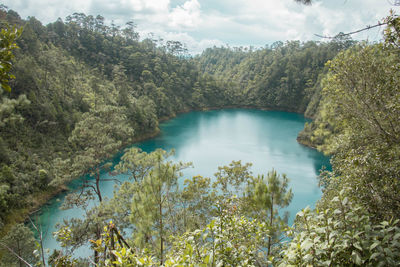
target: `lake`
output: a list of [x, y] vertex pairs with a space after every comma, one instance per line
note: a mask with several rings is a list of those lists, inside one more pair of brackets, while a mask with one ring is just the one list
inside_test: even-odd
[[[215, 110], [182, 114], [171, 120], [165, 122], [160, 125], [161, 133], [158, 137], [133, 145], [147, 152], [160, 148], [167, 150], [175, 149], [174, 161], [193, 162], [194, 167], [184, 171], [186, 179], [195, 175], [200, 175], [212, 178], [218, 166], [228, 165], [232, 160], [240, 160], [244, 163], [251, 162], [253, 175], [265, 174], [273, 168], [279, 173], [285, 173], [291, 181], [289, 187], [293, 189], [294, 197], [288, 209], [290, 213], [290, 222], [293, 222], [296, 213], [307, 206], [313, 207], [321, 196], [321, 192], [318, 186], [317, 176], [323, 165], [330, 169], [329, 158], [314, 150], [299, 144], [296, 140], [297, 135], [302, 129], [306, 120], [303, 115], [294, 113], [245, 109], [230, 109], [226, 110]], [[64, 219], [78, 216], [84, 213], [80, 210], [59, 210], [65, 195], [60, 195], [43, 207], [43, 211], [38, 219], [45, 233], [44, 248], [60, 248], [51, 233], [56, 230], [55, 225]], [[112, 197], [114, 186], [112, 182], [104, 182], [101, 189], [104, 196]], [[88, 249], [83, 248], [76, 254], [81, 256], [88, 255]], [[114, 164], [118, 163], [121, 153], [113, 159]], [[127, 175], [121, 175], [117, 178], [123, 181], [127, 179]], [[78, 179], [69, 186], [74, 187], [80, 183]], [[107, 172], [102, 176], [109, 176]]]

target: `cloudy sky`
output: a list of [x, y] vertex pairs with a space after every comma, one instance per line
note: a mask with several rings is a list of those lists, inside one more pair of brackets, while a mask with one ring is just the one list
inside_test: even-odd
[[[292, 0], [66, 0], [2, 0], [3, 4], [16, 11], [24, 18], [34, 16], [45, 24], [55, 21], [59, 17], [63, 19], [74, 12], [82, 12], [88, 15], [102, 15], [107, 19], [121, 25], [132, 20], [137, 24], [137, 29], [143, 37], [148, 37], [150, 32], [166, 40], [177, 40], [186, 44], [189, 50], [193, 53], [201, 52], [205, 48], [215, 45], [246, 46], [252, 45], [258, 47], [278, 41], [293, 40], [321, 40], [313, 34], [334, 35], [340, 32], [348, 32], [363, 28], [368, 25], [373, 25], [386, 16], [391, 8], [399, 13], [400, 7], [393, 6], [394, 0], [315, 0], [313, 6], [304, 6], [296, 3]], [[352, 37], [356, 39], [367, 39], [371, 41], [380, 40], [382, 29], [363, 32]]]

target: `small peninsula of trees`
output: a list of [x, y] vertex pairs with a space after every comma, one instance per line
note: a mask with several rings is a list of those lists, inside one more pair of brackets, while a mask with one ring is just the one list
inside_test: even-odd
[[[400, 187], [400, 132], [399, 47], [400, 18], [392, 13], [385, 20], [384, 42], [379, 44], [357, 43], [346, 37], [340, 36], [327, 42], [278, 42], [260, 49], [217, 47], [206, 49], [201, 55], [190, 57], [181, 43], [147, 38], [140, 40], [133, 21], [123, 26], [107, 25], [103, 17], [77, 13], [44, 26], [33, 17], [23, 21], [17, 13], [2, 6], [0, 12], [1, 31], [0, 72], [0, 225], [0, 266], [33, 266], [197, 266], [396, 266], [400, 261], [400, 200], [398, 194]], [[272, 170], [256, 176], [251, 173], [251, 164], [238, 161], [219, 167], [213, 177], [182, 177], [181, 172], [191, 163], [173, 162], [170, 158], [174, 153], [161, 150], [145, 153], [136, 148], [127, 149], [113, 172], [129, 174], [129, 180], [118, 185], [112, 199], [104, 199], [99, 185], [102, 181], [101, 172], [110, 171], [110, 157], [133, 142], [158, 134], [158, 122], [185, 111], [227, 107], [246, 107], [300, 112], [313, 119], [298, 136], [299, 141], [331, 155], [333, 171], [320, 173], [320, 181], [323, 195], [315, 210], [305, 209], [299, 212], [293, 226], [287, 226], [287, 217], [280, 210], [288, 205], [293, 197], [287, 177]], [[63, 208], [85, 207], [85, 218], [66, 220], [55, 233], [63, 249], [51, 252], [46, 259], [40, 240], [36, 241], [31, 230], [21, 223], [50, 198], [63, 190], [68, 182], [86, 174], [78, 191], [70, 192]], [[76, 247], [90, 245], [93, 254], [89, 258], [76, 259], [71, 256]], [[89, 199], [98, 199], [96, 206], [88, 206]], [[177, 180], [185, 178], [183, 186]]]

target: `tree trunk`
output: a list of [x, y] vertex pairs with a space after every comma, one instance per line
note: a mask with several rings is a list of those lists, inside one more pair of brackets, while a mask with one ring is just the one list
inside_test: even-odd
[[100, 203], [101, 201], [102, 203], [102, 197], [99, 185], [100, 183], [100, 172], [101, 171], [97, 170], [96, 175], [96, 192]]
[[[274, 199], [272, 195], [271, 199], [270, 216], [270, 228], [271, 228], [273, 221], [273, 211]], [[272, 237], [271, 239], [271, 234], [270, 232], [268, 239], [268, 248], [267, 257], [269, 257], [271, 253], [270, 254], [271, 249]]]
[[[100, 173], [99, 168], [96, 173], [96, 191], [98, 198], [99, 202], [102, 202], [102, 197], [99, 185], [100, 183]], [[98, 240], [101, 238], [100, 227], [99, 229], [99, 225], [97, 222], [96, 229], [96, 240]], [[97, 251], [95, 249], [94, 256], [94, 262], [97, 264], [99, 260], [99, 255]]]
[[160, 202], [159, 206], [160, 222], [160, 265], [163, 265], [163, 228], [162, 211], [162, 203]]
[[[21, 253], [22, 255], [21, 251], [19, 241], [17, 241], [17, 252], [20, 257], [22, 256]], [[24, 266], [24, 264], [20, 258], [19, 260], [19, 266], [22, 267]]]
[[[100, 229], [98, 223], [96, 226], [96, 240], [99, 240], [101, 238], [101, 234]], [[96, 265], [96, 267], [99, 261], [99, 257], [100, 257], [98, 252], [95, 249], [94, 254], [94, 261]]]

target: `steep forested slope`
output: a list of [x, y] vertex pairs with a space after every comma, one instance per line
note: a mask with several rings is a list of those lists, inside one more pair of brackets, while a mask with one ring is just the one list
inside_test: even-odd
[[[86, 174], [81, 194], [69, 195], [67, 205], [87, 207], [86, 218], [66, 222], [57, 234], [65, 246], [65, 251], [56, 251], [50, 259], [55, 263], [71, 267], [78, 263], [70, 258], [70, 252], [76, 247], [93, 240], [94, 261], [106, 265], [117, 259], [122, 265], [134, 262], [172, 266], [193, 264], [264, 265], [269, 264], [292, 265], [358, 265], [397, 264], [400, 238], [398, 220], [400, 203], [397, 192], [399, 188], [399, 119], [398, 56], [400, 24], [398, 16], [388, 16], [385, 44], [373, 45], [364, 44], [348, 49], [355, 43], [343, 36], [328, 43], [290, 41], [261, 49], [227, 48], [209, 48], [201, 55], [191, 58], [180, 42], [146, 39], [140, 40], [133, 23], [129, 22], [123, 27], [105, 24], [105, 19], [77, 13], [45, 26], [32, 17], [25, 22], [16, 12], [2, 8], [0, 15], [3, 31], [11, 30], [6, 23], [23, 27], [11, 69], [16, 78], [10, 82], [11, 93], [6, 85], [0, 94], [0, 223], [4, 237], [0, 241], [16, 251], [20, 243], [27, 246], [17, 252], [32, 262], [34, 242], [30, 232], [24, 226], [14, 224], [24, 220], [31, 211], [73, 179]], [[109, 169], [108, 158], [134, 140], [157, 134], [159, 121], [196, 108], [250, 107], [301, 112], [316, 120], [307, 125], [299, 140], [333, 154], [333, 171], [321, 175], [324, 192], [318, 211], [305, 210], [299, 214], [296, 226], [290, 232], [293, 239], [287, 246], [279, 242], [286, 225], [277, 208], [287, 206], [292, 197], [286, 177], [273, 171], [266, 176], [251, 176], [248, 166], [236, 161], [219, 169], [212, 185], [210, 179], [197, 176], [187, 181], [184, 190], [175, 189], [179, 171], [189, 165], [168, 161], [169, 153], [159, 150], [149, 154], [134, 149], [128, 150], [116, 171], [130, 173], [132, 179], [119, 187], [113, 199], [105, 202], [98, 186], [101, 172]], [[13, 264], [16, 258], [4, 248], [1, 260], [5, 264]], [[134, 229], [136, 234], [125, 242], [118, 229]], [[92, 209], [88, 208], [88, 199], [97, 199], [100, 204]], [[238, 198], [233, 189], [242, 191]]]
[[[210, 48], [205, 50], [202, 55], [194, 58], [202, 72], [211, 74], [218, 79], [230, 85], [226, 90], [231, 98], [238, 104], [259, 108], [276, 109], [304, 113], [318, 88], [320, 76], [324, 71], [325, 63], [332, 58], [341, 50], [351, 46], [354, 42], [346, 38], [338, 38], [328, 43], [306, 42], [292, 41], [284, 43], [278, 41], [269, 47], [255, 50], [240, 48]], [[307, 115], [312, 116], [314, 108], [310, 107]]]
[[[303, 112], [315, 91], [316, 83], [326, 60], [332, 58], [346, 43], [333, 42], [328, 44], [289, 42], [285, 44], [279, 43], [269, 48], [246, 51], [242, 49], [216, 48], [206, 50], [202, 55], [192, 59], [188, 58], [182, 43], [170, 41], [162, 44], [155, 40], [146, 39], [140, 42], [133, 23], [128, 23], [123, 27], [106, 25], [102, 16], [95, 17], [77, 13], [67, 17], [66, 22], [59, 20], [44, 27], [34, 16], [24, 22], [15, 11], [3, 9], [0, 14], [3, 21], [23, 27], [23, 32], [17, 43], [20, 48], [15, 52], [16, 56], [12, 71], [17, 78], [11, 83], [12, 93], [2, 94], [3, 106], [10, 99], [25, 98], [13, 104], [13, 112], [4, 114], [1, 138], [2, 157], [1, 161], [2, 179], [7, 186], [10, 199], [6, 198], [3, 211], [26, 207], [26, 203], [35, 203], [39, 193], [46, 189], [56, 177], [56, 164], [85, 148], [72, 142], [71, 135], [76, 124], [88, 115], [99, 118], [99, 110], [117, 106], [122, 120], [132, 129], [131, 134], [121, 139], [121, 146], [133, 140], [156, 132], [159, 119], [171, 117], [178, 112], [207, 107], [242, 106]], [[11, 116], [19, 116], [20, 120], [11, 120]], [[7, 212], [3, 212], [1, 218], [5, 218]], [[60, 158], [55, 165], [54, 158]], [[32, 196], [22, 198], [15, 196]]]
[[342, 52], [329, 63], [329, 71], [322, 81], [321, 101], [314, 121], [306, 126], [300, 137], [323, 151], [332, 155], [331, 160], [333, 171], [322, 173], [321, 178], [324, 193], [316, 211], [305, 210], [299, 214], [295, 231], [290, 246], [284, 251], [285, 255], [282, 265], [326, 265], [389, 266], [399, 266], [400, 235], [399, 218], [400, 213], [399, 188], [399, 173], [400, 107], [399, 66], [400, 18], [392, 13], [383, 22], [388, 24], [384, 34], [384, 42], [376, 45], [361, 44]]
[[[17, 41], [18, 47], [12, 70], [16, 78], [11, 84], [12, 89], [11, 93], [2, 92], [1, 135], [1, 181], [9, 187], [1, 216], [3, 220], [9, 211], [37, 201], [35, 194], [44, 190], [55, 177], [53, 159], [70, 157], [83, 147], [77, 147], [68, 140], [76, 124], [89, 114], [96, 117], [99, 110], [112, 107], [117, 108], [123, 121], [132, 128], [132, 135], [121, 143], [126, 145], [133, 138], [139, 138], [156, 133], [159, 119], [173, 116], [178, 112], [208, 106], [223, 106], [224, 96], [218, 82], [210, 76], [204, 77], [191, 62], [179, 55], [181, 48], [180, 44], [171, 42], [161, 47], [151, 40], [138, 41], [138, 37], [131, 23], [122, 28], [104, 25], [104, 18], [75, 14], [67, 18], [66, 24], [60, 20], [45, 26], [32, 17], [27, 21], [21, 20], [17, 13], [11, 10], [2, 10], [0, 14], [4, 26], [6, 22], [23, 28], [23, 33]], [[19, 196], [33, 196], [29, 201], [26, 197]]]

